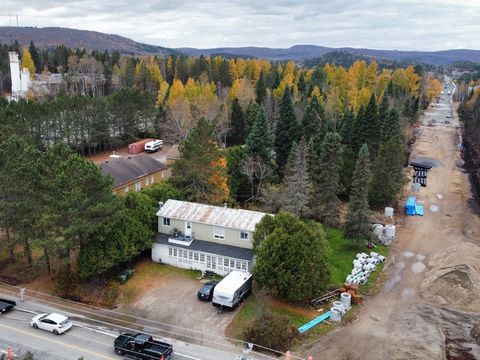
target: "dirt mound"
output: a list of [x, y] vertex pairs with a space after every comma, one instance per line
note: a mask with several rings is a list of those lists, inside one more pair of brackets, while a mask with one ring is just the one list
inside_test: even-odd
[[438, 305], [448, 305], [461, 310], [468, 311], [475, 311], [480, 312], [480, 267], [478, 261], [480, 254], [480, 247], [474, 244], [468, 243], [463, 243], [438, 252], [431, 256], [428, 263], [430, 269], [427, 273], [424, 281], [421, 287], [421, 294], [427, 300]]

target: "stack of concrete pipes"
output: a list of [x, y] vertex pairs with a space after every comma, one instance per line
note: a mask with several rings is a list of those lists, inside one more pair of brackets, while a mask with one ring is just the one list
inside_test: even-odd
[[347, 283], [359, 285], [365, 285], [367, 282], [369, 277], [372, 272], [376, 271], [377, 265], [386, 261], [386, 257], [382, 256], [375, 252], [371, 252], [370, 255], [364, 253], [360, 253], [356, 254], [356, 257], [353, 262], [353, 268], [351, 274], [347, 275], [346, 281]]

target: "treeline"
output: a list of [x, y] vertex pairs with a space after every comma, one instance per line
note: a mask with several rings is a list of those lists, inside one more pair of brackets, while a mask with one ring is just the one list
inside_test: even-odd
[[[71, 282], [70, 275], [77, 274], [83, 278], [99, 274], [131, 259], [150, 247], [156, 223], [155, 211], [159, 201], [172, 197], [182, 199], [182, 194], [167, 184], [161, 184], [141, 193], [132, 193], [125, 197], [115, 197], [112, 193], [112, 179], [104, 176], [96, 165], [84, 159], [61, 143], [57, 144], [43, 152], [37, 149], [16, 136], [8, 135], [2, 132], [0, 138], [0, 203], [0, 227], [2, 231], [0, 242], [10, 261], [18, 261], [17, 247], [23, 248], [23, 257], [28, 267], [43, 264], [46, 271], [57, 270], [61, 276], [57, 277], [58, 282], [65, 279], [64, 286]], [[34, 256], [34, 250], [41, 250], [41, 256]]]
[[63, 143], [82, 155], [89, 155], [93, 153], [112, 150], [125, 145], [140, 138], [159, 136], [161, 131], [161, 112], [155, 105], [155, 98], [151, 93], [129, 88], [125, 88], [114, 93], [108, 97], [96, 98], [81, 96], [60, 96], [48, 102], [23, 101], [8, 103], [4, 101], [0, 101], [0, 121], [4, 127], [9, 129], [9, 133], [14, 133], [24, 138], [30, 144], [39, 149], [47, 149], [58, 143]]
[[465, 147], [465, 159], [466, 167], [469, 172], [473, 187], [477, 195], [477, 199], [480, 194], [480, 114], [480, 88], [475, 91], [470, 93], [458, 107], [458, 114], [464, 126], [463, 129], [463, 143]]

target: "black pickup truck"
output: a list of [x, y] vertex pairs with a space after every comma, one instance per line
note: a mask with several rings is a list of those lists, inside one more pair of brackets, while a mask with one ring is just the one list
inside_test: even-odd
[[9, 300], [1, 298], [0, 299], [0, 313], [2, 313], [2, 314], [7, 312], [14, 308], [16, 306], [16, 302], [14, 301]]
[[155, 340], [149, 335], [141, 333], [134, 334], [125, 333], [117, 337], [114, 342], [114, 349], [117, 354], [144, 360], [169, 360], [173, 352], [173, 346], [167, 343]]

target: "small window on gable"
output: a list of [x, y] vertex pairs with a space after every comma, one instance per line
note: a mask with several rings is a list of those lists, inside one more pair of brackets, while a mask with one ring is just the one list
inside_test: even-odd
[[217, 239], [224, 239], [225, 237], [225, 228], [215, 226], [214, 229], [214, 238]]
[[245, 240], [249, 240], [249, 232], [245, 231], [241, 231], [240, 234], [240, 239]]
[[163, 221], [163, 226], [170, 226], [170, 218], [165, 218], [164, 216]]

